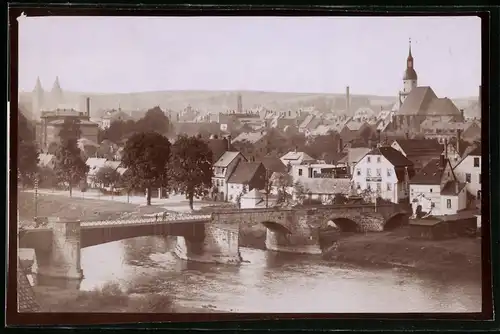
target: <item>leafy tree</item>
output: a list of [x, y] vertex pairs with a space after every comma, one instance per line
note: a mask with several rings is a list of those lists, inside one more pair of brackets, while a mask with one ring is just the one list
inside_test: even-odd
[[121, 175], [113, 168], [108, 166], [104, 166], [98, 170], [95, 176], [95, 181], [105, 187], [111, 186], [112, 188], [116, 187], [116, 186], [120, 180]]
[[57, 176], [55, 172], [52, 168], [44, 166], [39, 168], [38, 172], [39, 176], [39, 187], [44, 188], [53, 188], [57, 187], [58, 181]]
[[76, 139], [72, 138], [64, 141], [61, 137], [62, 141], [59, 146], [55, 155], [55, 163], [54, 170], [60, 180], [68, 183], [69, 187], [70, 196], [72, 196], [72, 190], [74, 183], [81, 181], [85, 176], [89, 169], [85, 162], [82, 158], [80, 149], [78, 148]]
[[58, 134], [61, 141], [67, 141], [71, 139], [75, 139], [75, 142], [81, 137], [80, 120], [76, 118], [74, 118], [66, 117], [62, 126]]
[[307, 189], [299, 182], [295, 182], [294, 187], [294, 191], [296, 199], [297, 202], [301, 204], [303, 203], [306, 198], [306, 196], [308, 193]]
[[47, 152], [49, 154], [55, 155], [57, 151], [59, 144], [55, 142], [52, 142], [48, 145]]
[[136, 189], [146, 189], [147, 193], [147, 205], [151, 205], [151, 192], [154, 187], [167, 186], [167, 171], [171, 150], [171, 145], [169, 140], [161, 134], [154, 132], [135, 133], [128, 140], [123, 151], [122, 162], [123, 166], [128, 169], [126, 173], [130, 183]]
[[18, 164], [17, 168], [19, 181], [24, 185], [33, 182], [38, 169], [39, 155], [38, 149], [35, 142], [35, 136], [31, 125], [21, 112], [18, 112]]
[[312, 156], [312, 157], [317, 159], [321, 157], [326, 153], [334, 153], [338, 151], [339, 144], [341, 139], [339, 134], [333, 131], [332, 131], [325, 135], [316, 136], [306, 147], [306, 152]]
[[206, 196], [212, 185], [212, 177], [213, 155], [207, 143], [200, 138], [180, 135], [173, 146], [172, 151], [174, 158], [172, 162], [172, 180], [174, 189], [186, 195], [189, 200], [189, 205], [192, 211], [194, 196], [199, 197]]
[[136, 127], [138, 131], [146, 131], [157, 132], [161, 134], [168, 134], [172, 129], [170, 121], [168, 117], [165, 113], [158, 105], [153, 108], [148, 110], [143, 118], [137, 121]]
[[277, 204], [281, 204], [288, 203], [288, 200], [291, 194], [288, 193], [288, 188], [293, 185], [291, 175], [287, 173], [280, 173], [277, 178], [273, 181], [275, 186], [278, 188], [278, 193]]

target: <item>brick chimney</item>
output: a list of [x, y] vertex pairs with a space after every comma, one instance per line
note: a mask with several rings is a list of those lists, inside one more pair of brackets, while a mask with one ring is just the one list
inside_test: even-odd
[[459, 151], [460, 147], [461, 135], [462, 129], [457, 129], [457, 140], [456, 149], [458, 154], [460, 155], [460, 149]]
[[346, 113], [349, 114], [350, 110], [350, 90], [349, 86], [346, 86]]
[[86, 109], [85, 111], [87, 116], [90, 118], [90, 97], [86, 97], [85, 109]]

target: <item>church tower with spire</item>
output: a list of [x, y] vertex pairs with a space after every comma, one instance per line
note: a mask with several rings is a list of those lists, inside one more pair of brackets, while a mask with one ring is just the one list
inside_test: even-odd
[[407, 64], [406, 69], [403, 76], [403, 90], [399, 92], [399, 108], [401, 107], [405, 100], [412, 90], [413, 88], [417, 87], [417, 83], [418, 77], [416, 72], [414, 68], [414, 60], [412, 55], [411, 42], [411, 38], [409, 41], [409, 51], [407, 59]]
[[33, 119], [37, 120], [40, 118], [42, 109], [43, 109], [44, 103], [44, 90], [43, 88], [39, 77], [37, 77], [36, 85], [35, 86], [32, 93], [32, 113]]

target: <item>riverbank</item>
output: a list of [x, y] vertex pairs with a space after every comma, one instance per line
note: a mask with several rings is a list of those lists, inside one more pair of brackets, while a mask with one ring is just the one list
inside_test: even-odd
[[210, 313], [215, 311], [213, 305], [204, 305], [200, 307], [190, 307], [182, 305], [166, 294], [150, 293], [139, 294], [122, 291], [117, 284], [105, 284], [102, 288], [89, 291], [73, 290], [61, 289], [56, 287], [42, 286], [34, 286], [33, 289], [41, 308], [41, 312], [72, 313], [90, 313], [94, 312], [105, 313]]
[[[354, 264], [360, 266], [369, 266], [402, 267], [425, 272], [441, 273], [444, 277], [458, 275], [463, 278], [479, 279], [481, 274], [481, 238], [461, 238], [438, 241], [410, 239], [408, 235], [408, 227], [401, 227], [391, 231], [366, 233], [362, 234], [337, 232], [330, 236], [330, 245], [324, 248], [323, 256], [324, 260]], [[266, 229], [260, 224], [240, 227], [240, 246], [245, 247], [265, 250]]]

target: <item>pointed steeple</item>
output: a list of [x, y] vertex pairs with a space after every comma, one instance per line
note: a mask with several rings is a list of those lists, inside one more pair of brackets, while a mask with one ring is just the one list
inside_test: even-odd
[[35, 86], [33, 90], [33, 92], [43, 92], [43, 88], [39, 77], [37, 77], [36, 85]]
[[52, 92], [57, 92], [57, 93], [62, 91], [61, 88], [59, 80], [59, 78], [57, 75], [56, 78], [52, 88]]
[[409, 40], [409, 48], [407, 60], [407, 67], [404, 75], [403, 80], [417, 80], [417, 75], [414, 69], [414, 59], [412, 55], [411, 44], [411, 37]]

